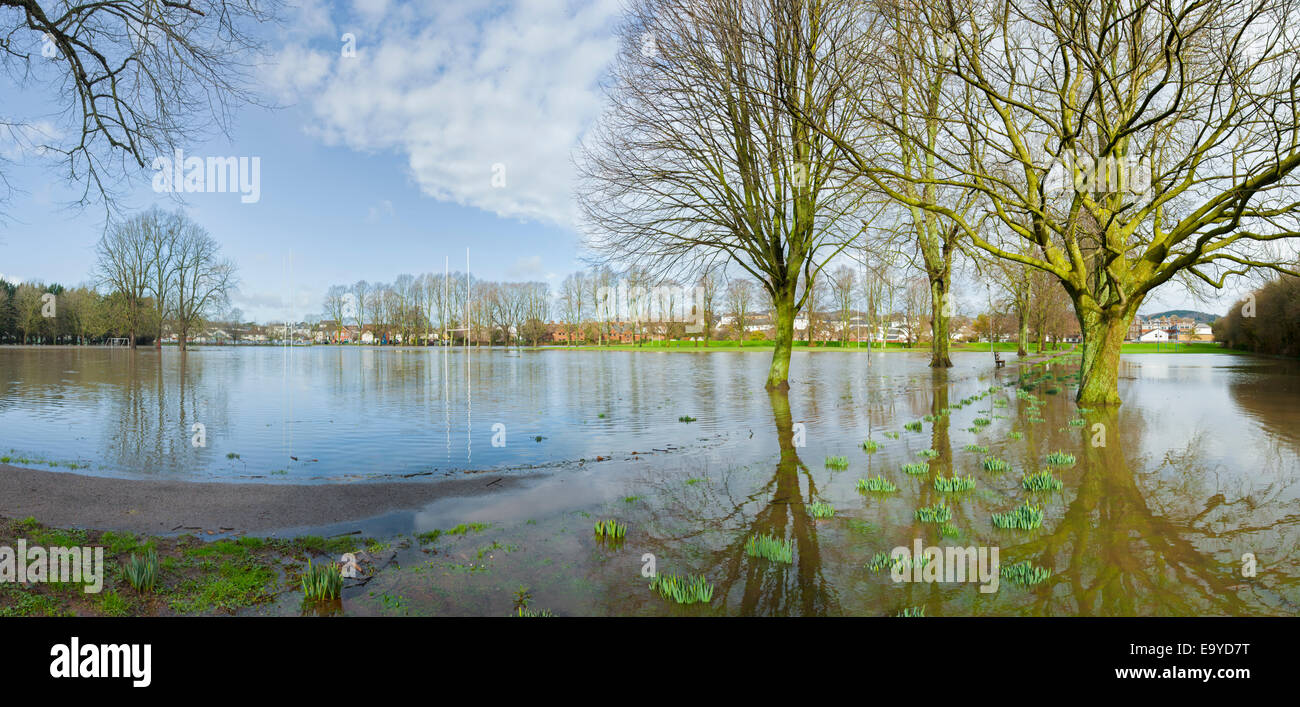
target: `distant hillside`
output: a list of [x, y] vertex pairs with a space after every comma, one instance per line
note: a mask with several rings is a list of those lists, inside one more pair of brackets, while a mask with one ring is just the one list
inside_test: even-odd
[[1194, 320], [1199, 323], [1210, 323], [1217, 319], [1219, 315], [1211, 314], [1194, 310], [1188, 310], [1178, 309], [1155, 313], [1144, 314], [1143, 317], [1148, 318], [1170, 317], [1189, 318]]

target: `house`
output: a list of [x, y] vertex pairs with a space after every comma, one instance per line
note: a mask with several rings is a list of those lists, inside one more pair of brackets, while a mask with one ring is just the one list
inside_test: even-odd
[[1138, 338], [1138, 341], [1144, 343], [1167, 343], [1170, 339], [1169, 332], [1164, 329], [1158, 328], [1154, 328], [1146, 331]]

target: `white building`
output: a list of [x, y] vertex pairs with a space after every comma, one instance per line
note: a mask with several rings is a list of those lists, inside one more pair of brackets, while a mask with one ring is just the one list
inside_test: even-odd
[[1148, 331], [1140, 336], [1138, 341], [1145, 343], [1165, 343], [1169, 341], [1169, 335], [1167, 331], [1163, 329], [1157, 328]]

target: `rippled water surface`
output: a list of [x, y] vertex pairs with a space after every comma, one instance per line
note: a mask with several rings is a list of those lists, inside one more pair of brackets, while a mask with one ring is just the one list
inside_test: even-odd
[[[509, 613], [513, 591], [530, 586], [534, 605], [565, 613], [889, 614], [919, 606], [929, 614], [1295, 614], [1299, 603], [1300, 369], [1292, 362], [1227, 355], [1133, 355], [1123, 360], [1119, 410], [1080, 410], [1072, 401], [1076, 357], [1039, 367], [993, 369], [987, 354], [957, 353], [951, 371], [931, 371], [920, 353], [796, 352], [789, 395], [762, 390], [769, 354], [759, 352], [452, 351], [313, 347], [204, 349], [192, 352], [0, 349], [0, 447], [31, 462], [84, 466], [83, 473], [170, 478], [315, 482], [544, 467], [550, 473], [527, 492], [439, 502], [422, 511], [374, 521], [389, 532], [413, 534], [477, 519], [490, 529], [406, 548], [402, 563], [346, 602], [351, 613]], [[1029, 588], [1003, 580], [997, 593], [983, 593], [972, 583], [899, 583], [869, 567], [873, 556], [921, 540], [925, 545], [999, 547], [1002, 566], [1027, 560], [1051, 577]], [[704, 573], [717, 587], [710, 606], [677, 607], [648, 592], [638, 569], [649, 552], [664, 570]], [[784, 565], [746, 555], [745, 540], [761, 533], [791, 541], [795, 561]], [[1044, 513], [1041, 528], [999, 529], [991, 519], [1027, 502]], [[593, 542], [591, 523], [606, 516], [627, 522], [629, 536], [616, 548]], [[1021, 477], [1046, 468], [1062, 483], [1059, 491], [1029, 492]], [[860, 494], [856, 481], [877, 474], [898, 487], [893, 494]], [[943, 494], [933, 480], [956, 475], [975, 479], [972, 491]], [[917, 519], [917, 511], [943, 503], [952, 511], [947, 528]], [[808, 510], [814, 501], [834, 507], [833, 517], [815, 520]], [[902, 465], [927, 461], [924, 450], [936, 452], [924, 473], [906, 474]], [[987, 471], [982, 463], [989, 457], [1008, 463], [1008, 472]], [[192, 445], [195, 423], [205, 426], [206, 446]], [[1247, 554], [1259, 563], [1254, 578], [1241, 572]], [[1073, 456], [1075, 462], [1050, 466], [1053, 451]], [[845, 456], [847, 469], [827, 466], [831, 456]]]

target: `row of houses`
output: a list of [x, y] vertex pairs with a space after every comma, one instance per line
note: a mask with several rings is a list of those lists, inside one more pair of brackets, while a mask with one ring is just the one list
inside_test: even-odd
[[1126, 340], [1143, 343], [1190, 342], [1213, 342], [1214, 338], [1211, 326], [1188, 317], [1163, 316], [1159, 317], [1145, 317], [1138, 315], [1132, 323]]

